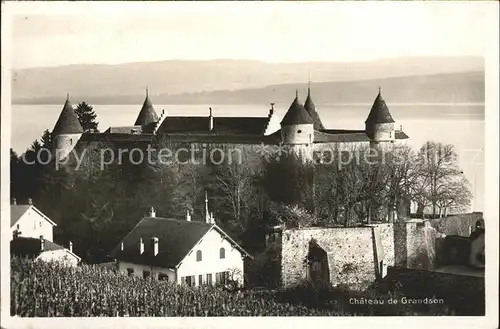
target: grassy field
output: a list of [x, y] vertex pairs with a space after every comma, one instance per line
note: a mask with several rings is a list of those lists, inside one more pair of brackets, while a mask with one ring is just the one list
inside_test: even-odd
[[[387, 315], [453, 315], [454, 311], [444, 304], [419, 305], [401, 304], [405, 297], [398, 290], [381, 292], [377, 288], [363, 292], [354, 292], [344, 289], [327, 289], [319, 290], [304, 286], [289, 290], [252, 290], [229, 291], [221, 287], [204, 286], [198, 287], [188, 287], [165, 282], [128, 276], [114, 272], [108, 269], [85, 265], [74, 268], [61, 266], [56, 263], [35, 262], [14, 257], [11, 262], [11, 314], [23, 317], [57, 317], [144, 316], [318, 316]], [[398, 305], [389, 301], [400, 300]]]

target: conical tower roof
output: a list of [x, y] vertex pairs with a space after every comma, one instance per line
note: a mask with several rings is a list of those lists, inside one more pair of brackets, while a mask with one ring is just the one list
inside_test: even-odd
[[304, 107], [298, 100], [298, 94], [297, 92], [295, 98], [281, 122], [282, 127], [283, 126], [301, 124], [314, 124], [313, 120]]
[[52, 132], [53, 136], [64, 134], [83, 133], [83, 129], [79, 121], [76, 113], [73, 108], [68, 96], [62, 110], [60, 115], [56, 123]]
[[310, 87], [308, 87], [308, 94], [305, 102], [304, 107], [314, 122], [314, 129], [317, 130], [321, 130], [325, 129], [325, 128], [322, 123], [318, 113], [317, 113], [314, 102], [313, 102], [310, 91]]
[[150, 124], [159, 120], [157, 113], [156, 113], [152, 104], [149, 98], [148, 91], [146, 88], [146, 97], [143, 104], [142, 108], [139, 114], [135, 123], [135, 125], [139, 125], [144, 126]]
[[379, 87], [379, 92], [374, 102], [368, 117], [364, 123], [393, 123], [395, 122], [392, 117], [384, 99], [382, 98], [380, 89]]

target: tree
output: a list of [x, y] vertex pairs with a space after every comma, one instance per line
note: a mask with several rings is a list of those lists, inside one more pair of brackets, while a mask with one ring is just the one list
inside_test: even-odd
[[45, 130], [41, 138], [41, 144], [43, 148], [50, 150], [52, 150], [52, 136], [50, 131], [49, 130]]
[[94, 131], [98, 131], [98, 122], [95, 121], [97, 116], [94, 111], [92, 106], [91, 106], [85, 102], [81, 102], [77, 107], [75, 111], [78, 117], [80, 123], [82, 127], [85, 132]]
[[[467, 183], [462, 176], [462, 172], [458, 166], [458, 156], [455, 151], [453, 145], [429, 141], [424, 144], [417, 154], [416, 172], [418, 185], [417, 197], [432, 206], [432, 217], [436, 217], [438, 208], [445, 206], [464, 207], [470, 204], [471, 194]], [[457, 197], [451, 197], [455, 193]]]

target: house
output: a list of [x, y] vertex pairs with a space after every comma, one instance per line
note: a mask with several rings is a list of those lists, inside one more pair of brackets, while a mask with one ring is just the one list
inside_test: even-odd
[[136, 225], [111, 252], [109, 256], [116, 260], [120, 272], [145, 278], [150, 277], [160, 280], [196, 286], [203, 284], [224, 284], [232, 281], [242, 285], [244, 272], [244, 259], [251, 256], [219, 227], [215, 223], [214, 216], [206, 212], [206, 222], [192, 221], [188, 212], [185, 220], [157, 217], [153, 208], [151, 208], [149, 214]]
[[38, 238], [28, 237], [17, 237], [10, 241], [10, 252], [12, 256], [25, 257], [36, 260], [48, 261], [56, 261], [69, 266], [76, 266], [82, 259], [72, 252], [72, 243], [70, 242], [69, 250], [55, 243], [42, 237]]
[[42, 235], [46, 241], [53, 241], [53, 227], [58, 225], [54, 222], [33, 205], [31, 199], [28, 199], [28, 204], [24, 205], [18, 205], [14, 198], [11, 208], [11, 221], [10, 225], [11, 229], [11, 240], [17, 236], [34, 238], [38, 239]]

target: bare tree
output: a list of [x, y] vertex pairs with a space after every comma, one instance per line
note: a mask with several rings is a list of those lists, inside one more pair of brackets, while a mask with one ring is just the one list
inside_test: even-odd
[[458, 179], [462, 174], [458, 164], [458, 156], [455, 151], [453, 145], [429, 141], [422, 146], [417, 155], [416, 168], [417, 182], [418, 190], [415, 190], [416, 198], [420, 199], [422, 203], [429, 203], [432, 207], [432, 216], [436, 217], [439, 205], [448, 203], [450, 199], [450, 191], [456, 192], [460, 189], [466, 193], [460, 193], [461, 197], [453, 200], [454, 206], [465, 206], [469, 204], [471, 195], [466, 184], [461, 183], [457, 184], [462, 179]]

